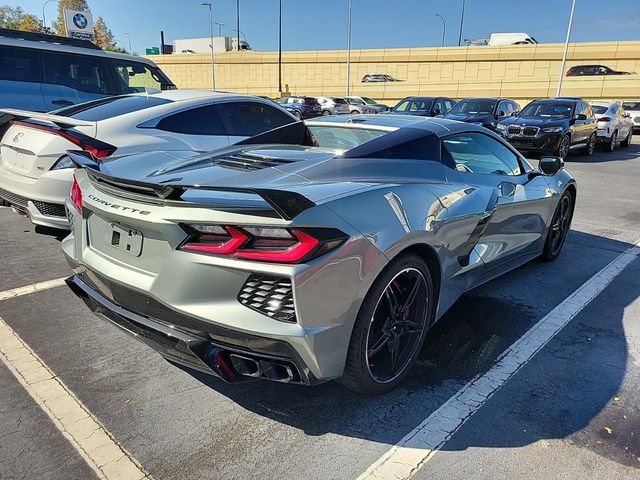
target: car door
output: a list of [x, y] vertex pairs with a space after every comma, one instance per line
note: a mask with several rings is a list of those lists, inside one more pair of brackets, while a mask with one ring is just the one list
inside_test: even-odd
[[49, 111], [80, 103], [105, 97], [116, 93], [110, 81], [105, 60], [101, 57], [86, 55], [80, 55], [52, 52], [47, 52], [43, 59], [43, 78], [42, 91], [47, 109]]
[[578, 118], [579, 115], [587, 115], [586, 106], [587, 106], [585, 102], [578, 102], [574, 110], [572, 122], [573, 126], [572, 141], [572, 145], [583, 143], [587, 142], [588, 134], [590, 128], [588, 124], [590, 118], [582, 119]]
[[530, 176], [531, 168], [526, 161], [512, 148], [493, 136], [479, 132], [466, 132], [442, 138], [444, 160], [452, 165], [461, 183], [473, 188], [482, 188], [491, 190], [486, 196], [489, 200], [485, 208], [486, 216], [486, 224], [477, 232], [479, 235], [474, 250], [487, 266], [488, 271], [498, 271], [511, 268], [513, 262], [521, 261], [522, 257], [534, 254], [542, 248], [551, 200], [551, 192], [544, 176]]
[[498, 102], [494, 113], [496, 120], [498, 123], [511, 115], [513, 111], [511, 104], [507, 101], [503, 100], [503, 101]]

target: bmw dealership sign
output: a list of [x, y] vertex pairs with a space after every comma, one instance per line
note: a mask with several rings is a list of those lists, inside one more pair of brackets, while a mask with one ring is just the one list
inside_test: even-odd
[[93, 18], [90, 12], [87, 12], [65, 9], [64, 14], [65, 26], [67, 37], [93, 41], [95, 40]]

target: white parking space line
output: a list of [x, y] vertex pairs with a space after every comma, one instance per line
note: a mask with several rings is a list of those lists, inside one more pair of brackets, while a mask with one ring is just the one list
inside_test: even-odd
[[0, 317], [0, 359], [7, 367], [44, 412], [48, 415], [57, 428], [101, 479], [136, 480], [149, 478], [148, 474], [132, 456], [114, 440], [112, 436], [104, 427], [62, 382]]
[[62, 277], [56, 279], [25, 286], [0, 292], [0, 301], [6, 300], [12, 298], [33, 293], [40, 291], [49, 289], [64, 285], [66, 277]]
[[640, 255], [640, 239], [636, 244], [625, 251], [592, 277], [538, 322], [504, 352], [487, 372], [476, 377], [469, 382], [359, 476], [359, 480], [382, 479], [409, 479], [417, 472], [419, 468], [431, 459], [440, 448], [521, 368], [581, 311], [586, 306], [609, 285], [612, 280], [628, 265]]

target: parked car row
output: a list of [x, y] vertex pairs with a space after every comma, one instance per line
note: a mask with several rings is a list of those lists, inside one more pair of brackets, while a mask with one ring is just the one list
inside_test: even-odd
[[523, 153], [535, 155], [553, 155], [564, 159], [570, 151], [581, 149], [590, 156], [598, 143], [605, 148], [612, 151], [619, 144], [625, 148], [631, 143], [634, 126], [640, 127], [640, 102], [588, 102], [576, 97], [563, 97], [536, 100], [530, 103], [521, 110], [519, 105], [515, 100], [506, 98], [467, 98], [457, 101], [442, 97], [414, 97], [403, 98], [386, 113], [432, 117], [439, 117], [476, 124], [497, 132]]
[[293, 114], [299, 119], [304, 119], [313, 118], [322, 115], [351, 114], [373, 114], [386, 112], [389, 108], [385, 105], [377, 102], [369, 97], [351, 96], [340, 97], [336, 96], [322, 96], [318, 97], [300, 96], [287, 96], [281, 98], [277, 101], [281, 106]]

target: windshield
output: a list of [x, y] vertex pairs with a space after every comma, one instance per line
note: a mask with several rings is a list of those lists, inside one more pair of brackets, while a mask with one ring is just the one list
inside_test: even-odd
[[623, 102], [622, 106], [623, 106], [624, 109], [631, 110], [640, 110], [640, 102]]
[[420, 99], [405, 99], [396, 105], [392, 110], [396, 112], [430, 112], [433, 101], [432, 99], [418, 100]]
[[493, 114], [497, 101], [492, 100], [462, 100], [453, 107], [449, 112], [451, 114], [480, 115], [488, 115]]
[[363, 101], [370, 105], [373, 105], [377, 103], [376, 101], [368, 97], [362, 97]]
[[375, 139], [388, 133], [388, 132], [379, 130], [341, 126], [309, 125], [307, 125], [313, 136], [315, 146], [345, 150], [351, 149]]
[[347, 102], [351, 105], [364, 105], [364, 102], [361, 100], [353, 98], [346, 98]]
[[330, 99], [336, 104], [345, 104], [347, 103], [345, 99], [337, 97], [334, 97]]
[[596, 114], [605, 114], [608, 109], [608, 107], [606, 106], [596, 105], [592, 105], [592, 109], [595, 115]]
[[572, 103], [544, 102], [533, 102], [525, 107], [520, 114], [519, 117], [538, 118], [554, 118], [559, 119], [570, 118], [573, 105]]
[[94, 121], [99, 121], [152, 107], [168, 103], [172, 100], [150, 96], [142, 96], [134, 95], [132, 96], [121, 96], [109, 97], [68, 107], [54, 112], [58, 115], [74, 118], [79, 120]]

